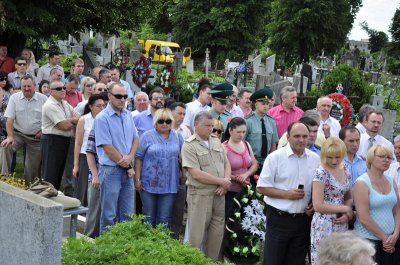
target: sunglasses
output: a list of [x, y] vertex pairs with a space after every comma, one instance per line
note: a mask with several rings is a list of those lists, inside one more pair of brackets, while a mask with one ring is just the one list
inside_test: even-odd
[[54, 90], [58, 90], [56, 91], [66, 90], [66, 87], [64, 86], [62, 87], [56, 87], [51, 89]]
[[220, 129], [213, 129], [213, 133], [217, 133], [220, 134], [222, 133], [222, 130]]
[[5, 81], [7, 81], [7, 77], [0, 77], [0, 82]]
[[26, 66], [28, 64], [24, 63], [17, 63], [18, 66]]
[[118, 99], [123, 99], [121, 98], [127, 99], [128, 97], [129, 96], [125, 94], [125, 95], [118, 94], [114, 94], [110, 92], [110, 94], [114, 96], [114, 97]]
[[165, 123], [168, 125], [169, 125], [173, 122], [172, 121], [171, 119], [164, 119], [166, 120], [162, 119], [160, 119], [156, 122], [161, 125]]
[[92, 87], [96, 85], [93, 83], [87, 83], [86, 82], [85, 87]]
[[109, 90], [106, 88], [97, 88], [97, 91], [102, 92], [106, 92]]

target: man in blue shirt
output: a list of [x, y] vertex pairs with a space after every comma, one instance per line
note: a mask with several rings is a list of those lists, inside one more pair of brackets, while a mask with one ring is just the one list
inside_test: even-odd
[[347, 155], [344, 159], [345, 164], [350, 172], [352, 180], [352, 188], [357, 178], [367, 171], [366, 162], [357, 154], [360, 144], [360, 132], [356, 127], [352, 126], [348, 126], [341, 129], [339, 133], [339, 138], [345, 143], [347, 151]]
[[136, 116], [134, 118], [135, 123], [139, 136], [140, 136], [146, 131], [150, 130], [154, 128], [153, 123], [153, 118], [155, 111], [164, 107], [165, 94], [162, 88], [158, 87], [155, 87], [154, 89], [150, 91], [149, 96], [150, 104], [150, 108], [140, 113]]
[[101, 198], [101, 208], [100, 233], [104, 232], [109, 225], [114, 225], [115, 221], [122, 221], [130, 219], [129, 214], [133, 214], [134, 198], [134, 186], [132, 178], [134, 172], [132, 168], [133, 161], [138, 147], [138, 139], [134, 122], [130, 112], [124, 109], [127, 98], [126, 89], [122, 84], [116, 83], [111, 85], [109, 93], [109, 103], [106, 108], [96, 117], [94, 124], [96, 143], [96, 151], [98, 155], [100, 165], [99, 170]]

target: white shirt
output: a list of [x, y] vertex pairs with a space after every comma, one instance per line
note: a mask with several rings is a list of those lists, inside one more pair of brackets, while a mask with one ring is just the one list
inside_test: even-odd
[[50, 73], [53, 68], [57, 68], [61, 70], [62, 72], [62, 80], [64, 77], [64, 72], [63, 68], [59, 65], [52, 66], [48, 63], [39, 68], [37, 76], [37, 82], [39, 83], [43, 80], [51, 81], [50, 80]]
[[400, 194], [400, 162], [394, 162], [396, 163], [392, 163], [387, 171], [385, 171], [385, 174], [392, 176], [397, 184], [398, 189]]
[[299, 200], [289, 200], [264, 196], [264, 201], [269, 205], [275, 208], [291, 213], [303, 213], [308, 205], [311, 201], [311, 190], [314, 173], [320, 163], [319, 156], [306, 148], [301, 158], [294, 154], [289, 144], [284, 147], [275, 151], [268, 155], [264, 163], [257, 186], [258, 187], [270, 187], [284, 190], [297, 189], [299, 184], [304, 185], [304, 189], [305, 195], [303, 199]]
[[183, 138], [183, 140], [185, 140], [189, 138], [192, 134], [188, 127], [185, 125], [181, 124], [177, 131], [176, 132], [180, 133]]
[[359, 122], [355, 127], [359, 130], [360, 134], [366, 133], [366, 128]]
[[79, 102], [77, 106], [73, 109], [81, 115], [83, 115], [85, 107], [88, 102], [88, 100], [84, 100], [84, 101]]
[[322, 129], [324, 124], [328, 124], [330, 127], [330, 136], [338, 137], [339, 135], [339, 131], [341, 130], [341, 126], [339, 122], [339, 121], [334, 118], [330, 116], [329, 117], [326, 121], [321, 120], [320, 123], [318, 130], [318, 132], [324, 135], [323, 129]]
[[94, 121], [94, 119], [91, 113], [88, 113], [82, 117], [84, 117], [85, 124], [84, 125], [84, 133], [82, 141], [82, 143], [80, 151], [81, 154], [86, 154], [88, 138], [91, 131], [93, 127]]
[[[370, 137], [371, 138], [367, 133], [362, 133], [360, 139], [360, 146], [358, 151], [357, 154], [363, 158], [364, 159], [365, 159], [368, 151], [369, 141]], [[380, 144], [386, 145], [391, 151], [392, 149], [393, 157], [395, 159], [394, 148], [393, 144], [382, 136], [378, 134], [378, 135], [375, 136], [374, 139], [373, 145]]]
[[203, 106], [202, 105], [198, 100], [195, 100], [195, 101], [187, 103], [186, 106], [186, 112], [183, 124], [193, 129], [194, 131], [194, 119], [197, 113], [201, 112], [202, 111], [209, 111], [210, 109], [211, 108], [207, 105]]

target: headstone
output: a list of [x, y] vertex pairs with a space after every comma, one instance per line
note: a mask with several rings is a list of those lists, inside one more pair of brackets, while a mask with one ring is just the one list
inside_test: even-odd
[[378, 81], [379, 77], [379, 73], [377, 72], [370, 72], [371, 76], [371, 83], [375, 83], [374, 84], [378, 83], [379, 79]]
[[58, 40], [57, 44], [59, 45], [57, 45], [59, 48], [61, 53], [66, 55], [70, 54], [69, 53], [68, 49], [67, 44], [68, 46], [67, 41], [63, 40]]
[[151, 72], [149, 78], [149, 83], [153, 85], [154, 85], [155, 81], [156, 81], [157, 73], [157, 69], [151, 69]]
[[112, 35], [108, 40], [108, 44], [107, 48], [114, 52], [116, 50], [114, 49], [120, 48], [120, 38], [115, 36], [116, 35]]
[[86, 32], [82, 33], [84, 32], [80, 32], [80, 40], [79, 44], [82, 45], [87, 45], [89, 43], [90, 37], [89, 33]]
[[139, 49], [136, 47], [135, 47], [130, 50], [130, 61], [133, 63], [139, 60], [142, 53], [141, 54], [141, 49]]
[[266, 83], [267, 75], [262, 75], [258, 74], [257, 73], [255, 81], [256, 79], [255, 91], [256, 91], [265, 87], [267, 82]]
[[266, 63], [265, 70], [267, 74], [268, 74], [274, 71], [276, 55], [274, 55], [276, 54], [272, 55], [266, 59]]
[[181, 52], [176, 52], [174, 58], [174, 65], [176, 72], [176, 74], [180, 73], [182, 71], [183, 59], [183, 53]]
[[283, 80], [274, 83], [268, 86], [274, 91], [274, 92], [276, 96], [275, 104], [279, 104], [281, 103], [280, 96], [280, 91], [283, 87], [288, 86], [292, 85], [291, 84], [289, 80]]
[[252, 64], [253, 62], [253, 67], [254, 75], [258, 74], [259, 72], [260, 74], [259, 68], [261, 64], [261, 55], [259, 55], [254, 58]]
[[171, 42], [172, 40], [173, 34], [172, 33], [168, 33], [166, 36], [167, 38], [167, 42]]
[[100, 55], [102, 59], [101, 65], [105, 65], [109, 63], [110, 61], [111, 63], [111, 49], [103, 48], [101, 48], [101, 52]]
[[397, 112], [396, 110], [382, 109], [381, 111], [383, 114], [384, 118], [384, 122], [381, 130], [379, 134], [380, 134], [387, 139], [391, 141], [393, 141], [392, 140], [394, 136], [394, 127], [396, 120]]
[[102, 33], [97, 33], [95, 39], [95, 47], [98, 48], [104, 48], [104, 39], [102, 35], [100, 34]]
[[206, 56], [204, 64], [205, 70], [205, 77], [208, 77], [208, 73], [210, 65], [211, 65], [209, 57], [209, 53], [210, 53], [209, 49], [207, 48], [205, 52]]
[[61, 264], [62, 228], [63, 230], [63, 206], [45, 198], [19, 188], [12, 186], [0, 181], [0, 264], [11, 265], [29, 264], [34, 265], [50, 264], [55, 265]]
[[186, 61], [186, 71], [189, 73], [193, 74], [194, 72], [194, 62], [191, 58], [191, 60]]
[[[295, 74], [293, 77], [293, 86], [294, 88], [295, 86], [297, 93], [300, 93], [301, 87], [300, 88], [301, 80], [301, 74]], [[307, 89], [308, 79], [306, 76], [303, 76], [303, 93], [305, 93]]]
[[384, 98], [385, 100], [384, 96], [378, 95], [375, 95], [371, 96], [370, 100], [370, 104], [376, 108], [379, 109], [383, 109], [384, 105]]

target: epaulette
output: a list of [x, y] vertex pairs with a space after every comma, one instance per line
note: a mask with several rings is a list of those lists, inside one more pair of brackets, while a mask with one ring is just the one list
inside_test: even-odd
[[244, 119], [248, 119], [254, 116], [255, 114], [255, 112], [253, 112]]
[[188, 142], [192, 142], [195, 138], [196, 140], [196, 136], [194, 135], [192, 135], [184, 141]]
[[231, 116], [233, 115], [229, 112], [230, 111], [224, 110], [225, 111], [221, 114], [223, 114], [230, 117]]

